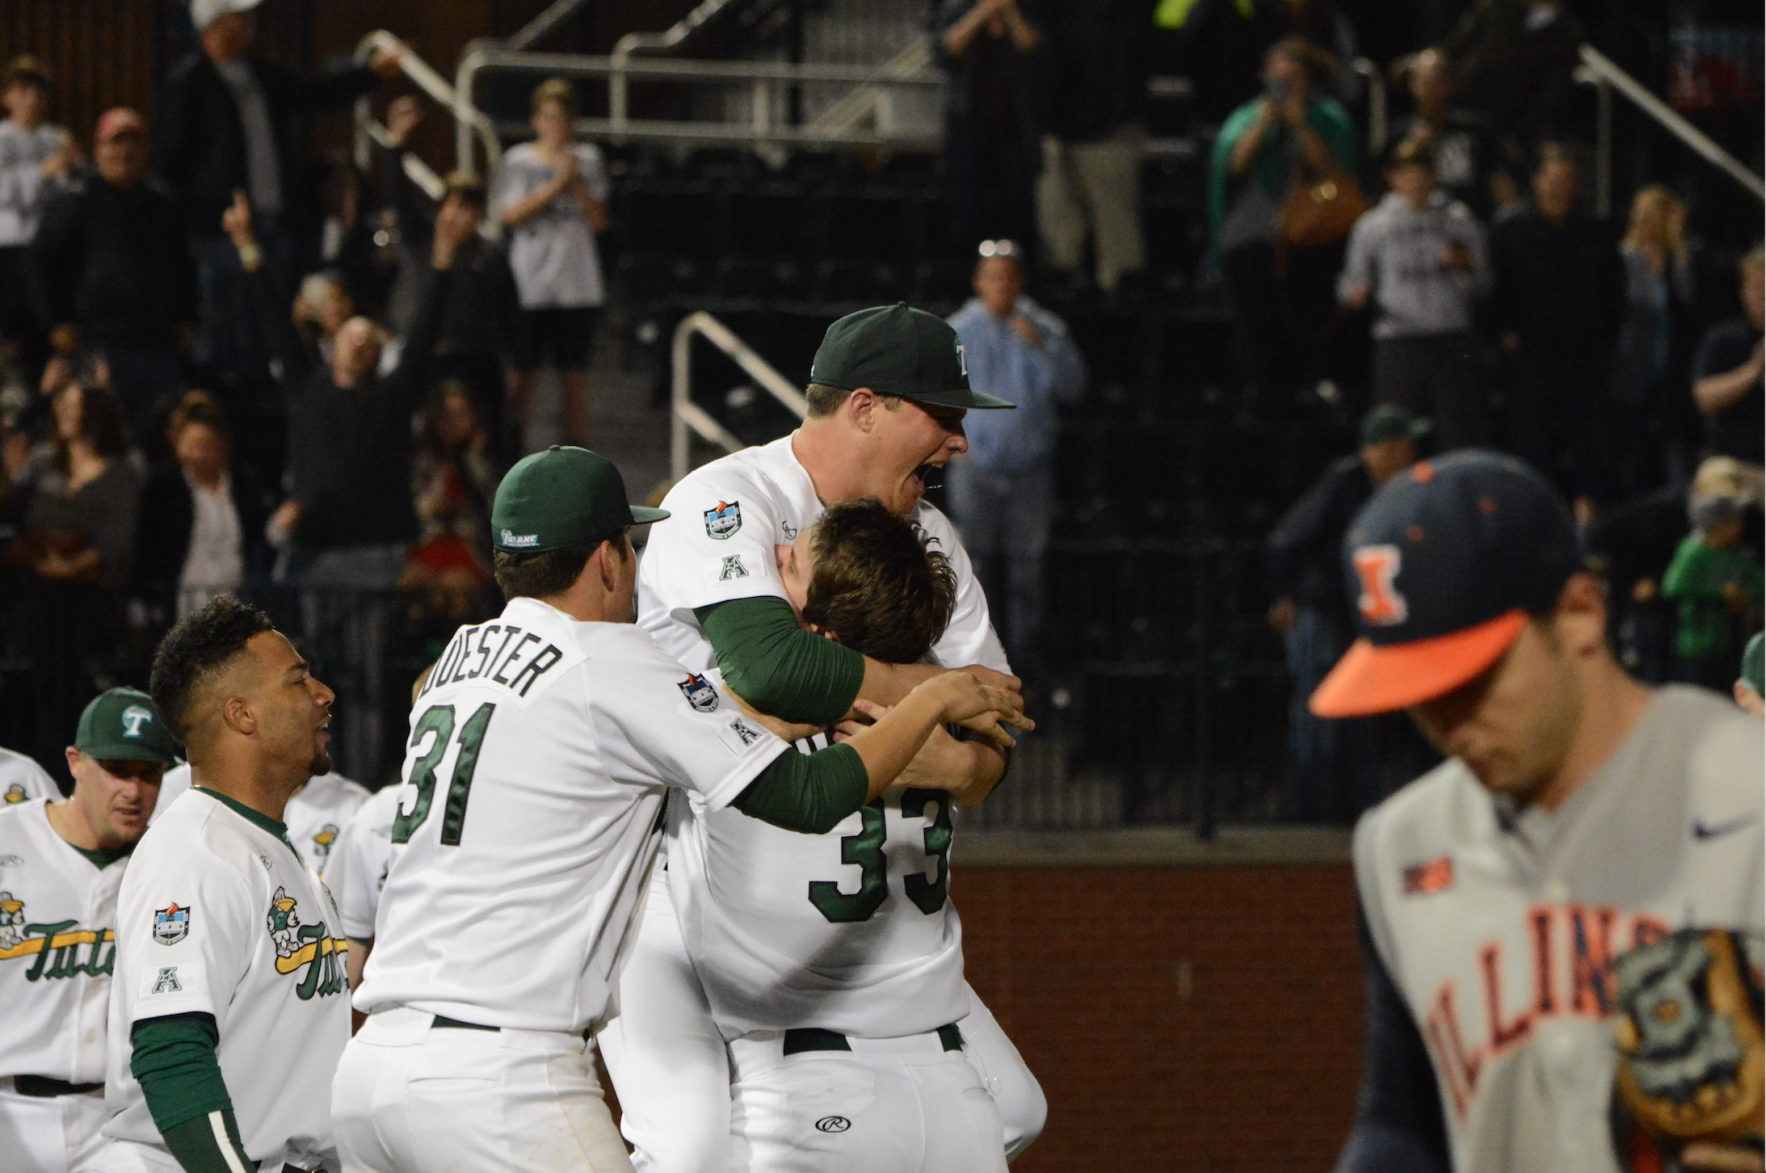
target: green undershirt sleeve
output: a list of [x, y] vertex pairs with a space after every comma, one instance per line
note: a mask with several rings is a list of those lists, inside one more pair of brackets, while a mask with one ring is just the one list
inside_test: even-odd
[[856, 749], [844, 743], [807, 755], [787, 748], [731, 804], [745, 814], [788, 830], [811, 834], [826, 834], [842, 820], [865, 805], [869, 790], [868, 772]]
[[[141, 1085], [149, 1111], [171, 1153], [188, 1173], [233, 1173], [238, 1167], [254, 1168], [241, 1143], [229, 1095], [217, 1060], [218, 1029], [212, 1014], [187, 1013], [137, 1021], [132, 1028], [131, 1071]], [[232, 1161], [223, 1145], [231, 1145]]]
[[772, 596], [732, 600], [695, 609], [695, 615], [714, 648], [719, 667], [729, 687], [757, 710], [791, 722], [829, 726], [846, 715], [864, 682], [865, 660], [860, 653], [800, 627], [788, 601]]

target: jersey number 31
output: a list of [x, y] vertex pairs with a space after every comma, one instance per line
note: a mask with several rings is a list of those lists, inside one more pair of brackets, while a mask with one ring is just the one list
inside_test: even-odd
[[[431, 809], [436, 782], [436, 772], [455, 733], [455, 711], [453, 705], [436, 705], [426, 710], [417, 721], [408, 744], [414, 748], [433, 735], [429, 749], [414, 763], [408, 783], [417, 788], [416, 799], [408, 813], [401, 808], [393, 822], [392, 843], [404, 844], [425, 821]], [[445, 798], [440, 843], [455, 847], [460, 844], [469, 793], [486, 730], [496, 706], [487, 702], [476, 710], [459, 731], [459, 751]]]

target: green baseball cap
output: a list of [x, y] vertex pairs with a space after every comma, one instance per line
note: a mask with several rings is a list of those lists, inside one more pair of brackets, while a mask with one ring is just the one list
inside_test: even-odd
[[500, 550], [516, 552], [543, 552], [584, 545], [610, 537], [626, 527], [659, 521], [671, 516], [667, 511], [629, 504], [623, 480], [615, 465], [600, 455], [580, 447], [554, 445], [548, 450], [525, 457], [509, 470], [498, 486], [492, 510], [493, 545]]
[[113, 688], [99, 695], [86, 706], [79, 720], [74, 743], [75, 747], [92, 758], [114, 761], [147, 761], [170, 765], [177, 761], [177, 743], [161, 719], [153, 699], [146, 693], [131, 688]]
[[1014, 408], [1011, 402], [973, 390], [969, 384], [963, 347], [955, 330], [942, 318], [902, 303], [856, 311], [837, 320], [828, 329], [812, 363], [810, 382], [851, 392], [860, 388], [926, 405], [964, 409]]
[[1745, 648], [1741, 666], [1740, 681], [1758, 695], [1766, 696], [1766, 633], [1755, 633]]
[[1363, 419], [1360, 431], [1362, 448], [1396, 440], [1415, 440], [1427, 435], [1433, 428], [1432, 423], [1426, 420], [1419, 421], [1405, 408], [1392, 404], [1379, 404], [1372, 408]]

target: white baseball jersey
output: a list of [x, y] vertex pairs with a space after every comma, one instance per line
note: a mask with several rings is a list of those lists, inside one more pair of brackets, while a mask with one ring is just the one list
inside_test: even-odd
[[32, 757], [0, 747], [0, 804], [17, 805], [33, 799], [59, 800], [63, 795], [52, 778]]
[[[303, 862], [323, 879], [332, 847], [342, 827], [370, 794], [364, 786], [334, 772], [310, 780], [288, 800], [284, 815], [288, 838]], [[166, 771], [161, 783], [160, 796], [150, 820], [150, 826], [192, 782], [191, 768], [186, 762]]]
[[217, 1055], [247, 1154], [259, 1162], [277, 1156], [304, 1164], [336, 1148], [329, 1108], [331, 1079], [350, 1033], [343, 942], [331, 898], [272, 819], [206, 790], [193, 788], [178, 797], [136, 847], [119, 896], [116, 973], [110, 1004], [107, 1104], [116, 1114], [104, 1130], [108, 1137], [155, 1145], [162, 1143], [139, 1086], [130, 1072], [132, 1025], [144, 1019], [196, 1012], [213, 1014], [220, 1034]]
[[[774, 560], [774, 545], [792, 543], [803, 528], [816, 524], [825, 509], [810, 477], [792, 451], [792, 435], [721, 458], [690, 472], [668, 493], [661, 506], [673, 513], [671, 519], [653, 527], [638, 571], [639, 622], [665, 651], [697, 674], [715, 667], [715, 654], [692, 611], [696, 608], [745, 597], [787, 597]], [[1007, 671], [1006, 659], [990, 623], [986, 599], [952, 525], [939, 510], [922, 500], [911, 518], [949, 559], [959, 586], [950, 623], [934, 649], [933, 659], [950, 668], [976, 663]]]
[[[697, 801], [671, 815], [668, 876], [685, 943], [720, 1029], [728, 1038], [759, 1030], [814, 1026], [862, 1037], [892, 1037], [935, 1030], [969, 1014], [969, 998], [964, 982], [960, 919], [947, 894], [952, 823], [948, 793], [895, 787], [820, 836], [793, 833], [730, 810], [706, 811]], [[824, 734], [796, 745], [808, 754], [829, 744]]]
[[0, 1006], [6, 1007], [0, 1031], [0, 1076], [38, 1075], [82, 1084], [104, 1081], [110, 981], [116, 954], [115, 934], [117, 898], [127, 863], [126, 856], [101, 867], [66, 842], [51, 826], [42, 799], [0, 808]]
[[289, 838], [304, 861], [321, 879], [325, 878], [330, 855], [343, 827], [371, 795], [366, 787], [336, 772], [312, 778], [288, 800], [285, 815]]
[[344, 935], [351, 940], [365, 941], [374, 938], [376, 914], [391, 862], [393, 824], [398, 812], [400, 787], [388, 786], [375, 793], [355, 811], [343, 828], [333, 847], [327, 884], [338, 906]]
[[1493, 797], [1458, 760], [1450, 760], [1365, 815], [1355, 834], [1355, 866], [1360, 896], [1377, 952], [1419, 1027], [1436, 1070], [1455, 1169], [1551, 1173], [1616, 1173], [1608, 1120], [1616, 1065], [1611, 1015], [1614, 956], [1680, 927], [1724, 927], [1757, 936], [1766, 931], [1762, 724], [1713, 695], [1686, 687], [1662, 688], [1618, 751], [1556, 811], [1513, 807]]
[[375, 942], [354, 1004], [366, 1013], [399, 1005], [482, 1025], [575, 1033], [606, 1016], [617, 972], [657, 847], [664, 795], [670, 785], [691, 790], [713, 810], [724, 807], [788, 746], [723, 703], [714, 686], [683, 668], [633, 624], [579, 622], [538, 600], [517, 597], [496, 621], [459, 629], [414, 705], [390, 868], [376, 922]]

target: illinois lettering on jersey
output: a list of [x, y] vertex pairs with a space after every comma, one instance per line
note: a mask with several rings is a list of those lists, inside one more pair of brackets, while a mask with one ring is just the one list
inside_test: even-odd
[[1464, 1171], [1501, 1167], [1521, 1173], [1617, 1173], [1608, 1117], [1616, 1064], [1612, 1023], [1615, 959], [1680, 927], [1723, 927], [1758, 938], [1766, 933], [1766, 795], [1760, 784], [1762, 726], [1713, 694], [1672, 686], [1661, 690], [1620, 749], [1557, 810], [1519, 809], [1491, 795], [1459, 761], [1448, 761], [1365, 815], [1355, 834], [1355, 868], [1362, 905], [1379, 958], [1408, 1006], [1434, 1064], [1455, 1168]]

